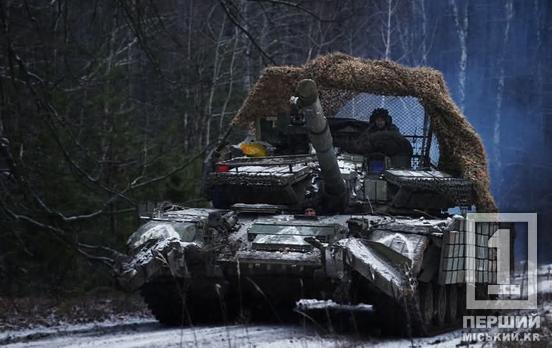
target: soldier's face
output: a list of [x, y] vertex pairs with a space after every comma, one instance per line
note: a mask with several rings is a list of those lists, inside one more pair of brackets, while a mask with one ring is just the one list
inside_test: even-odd
[[386, 123], [384, 119], [380, 117], [378, 117], [377, 119], [376, 117], [375, 123], [377, 128], [380, 129], [384, 128]]

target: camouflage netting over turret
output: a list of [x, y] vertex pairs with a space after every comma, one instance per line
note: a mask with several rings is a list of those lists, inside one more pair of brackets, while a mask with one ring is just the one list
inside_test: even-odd
[[297, 82], [306, 77], [315, 80], [319, 86], [321, 100], [327, 115], [332, 115], [357, 93], [364, 92], [381, 95], [417, 97], [429, 116], [434, 133], [438, 140], [440, 152], [439, 169], [473, 181], [476, 194], [476, 204], [479, 211], [496, 212], [496, 206], [489, 189], [489, 178], [487, 170], [487, 160], [481, 140], [473, 128], [450, 97], [441, 73], [431, 68], [409, 68], [390, 61], [360, 59], [339, 53], [319, 57], [300, 67], [283, 66], [266, 68], [232, 122], [245, 125], [259, 117], [276, 116], [289, 111], [289, 98], [293, 93]]

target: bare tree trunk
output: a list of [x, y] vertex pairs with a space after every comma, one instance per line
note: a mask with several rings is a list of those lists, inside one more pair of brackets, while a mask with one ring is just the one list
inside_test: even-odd
[[[111, 75], [114, 63], [116, 51], [115, 47], [116, 39], [116, 20], [114, 17], [110, 35], [108, 56], [106, 60], [105, 75], [107, 79], [104, 90], [104, 101], [103, 105], [104, 123], [102, 140], [103, 144], [103, 155], [101, 167], [104, 167], [105, 162], [105, 179], [107, 185], [109, 186], [112, 179], [111, 170], [112, 172], [112, 158], [113, 160], [111, 133], [113, 132], [114, 122], [113, 111], [111, 105], [111, 95], [113, 91], [109, 77]], [[111, 214], [109, 219], [110, 223], [110, 234], [114, 236], [116, 228], [115, 214]], [[109, 212], [114, 212], [114, 204], [109, 205]]]
[[454, 20], [461, 50], [460, 54], [458, 78], [459, 106], [463, 112], [465, 105], [466, 93], [465, 95], [466, 87], [467, 63], [468, 52], [467, 43], [467, 38], [469, 26], [468, 8], [469, 4], [469, 0], [465, 0], [465, 4], [462, 15], [460, 14], [458, 9], [457, 0], [449, 0], [450, 6], [452, 7]]
[[[544, 76], [543, 61], [540, 57], [544, 53], [543, 47], [541, 29], [542, 21], [541, 16], [542, 16], [540, 4], [540, 0], [534, 0], [534, 14], [533, 14], [535, 21], [536, 53], [535, 58], [536, 66], [535, 64], [536, 89], [538, 92], [536, 109], [540, 111], [540, 116], [538, 120], [539, 125], [539, 129], [545, 130], [545, 114], [542, 110], [543, 102], [543, 96]], [[539, 142], [544, 143], [544, 139], [545, 135], [544, 132], [541, 132]]]
[[222, 131], [224, 124], [224, 119], [226, 112], [227, 107], [232, 96], [233, 91], [234, 77], [234, 69], [235, 61], [237, 54], [237, 49], [239, 41], [239, 32], [237, 26], [234, 29], [234, 43], [232, 47], [232, 54], [230, 63], [229, 68], [229, 77], [228, 75], [229, 84], [227, 94], [222, 108], [220, 113], [219, 126], [219, 137], [223, 133]]
[[[194, 12], [193, 14], [194, 6], [194, 0], [189, 0], [189, 5], [187, 13], [187, 40], [186, 53], [187, 63], [190, 64], [192, 59], [192, 35]], [[192, 134], [189, 129], [189, 115], [188, 111], [185, 111], [184, 114], [183, 124], [184, 128], [184, 151], [188, 153], [190, 146], [190, 135]], [[186, 100], [190, 100], [191, 96], [190, 86], [189, 88], [190, 83], [187, 83], [185, 89], [185, 96]]]
[[[253, 81], [252, 72], [253, 66], [252, 62], [253, 60], [251, 54], [252, 54], [251, 49], [251, 42], [245, 33], [242, 33], [242, 39], [244, 40], [245, 50], [245, 70], [243, 80], [244, 87], [245, 91], [249, 91], [251, 89]], [[246, 1], [243, 6], [243, 10], [242, 12], [245, 18], [249, 18], [250, 12], [250, 2]], [[247, 20], [244, 26], [245, 31], [250, 31], [251, 27], [250, 29]]]
[[391, 35], [392, 27], [391, 29], [392, 9], [392, 0], [387, 0], [386, 24], [385, 27], [385, 53], [384, 58], [386, 59], [390, 59], [391, 51]]
[[205, 145], [209, 144], [211, 136], [211, 121], [213, 113], [213, 108], [214, 96], [216, 92], [218, 84], [220, 68], [222, 63], [223, 58], [221, 58], [220, 50], [223, 43], [223, 38], [226, 21], [226, 16], [224, 16], [221, 25], [218, 35], [216, 44], [215, 49], [215, 53], [213, 65], [213, 71], [210, 90], [208, 99], [207, 110], [207, 115], [205, 129]]
[[352, 28], [349, 28], [347, 37], [348, 49], [348, 53], [352, 56], [354, 56], [354, 42], [355, 28], [351, 27]]
[[428, 53], [427, 44], [427, 18], [425, 4], [425, 0], [418, 0], [419, 4], [420, 21], [421, 29], [421, 43], [420, 41], [421, 49], [421, 57], [420, 64], [424, 66], [427, 65], [427, 57]]
[[496, 102], [496, 110], [493, 131], [493, 158], [496, 172], [500, 172], [502, 167], [500, 147], [501, 149], [501, 127], [502, 115], [503, 97], [505, 78], [505, 66], [504, 61], [510, 34], [511, 21], [513, 17], [513, 0], [507, 0], [505, 5], [506, 15], [506, 20], [503, 38], [503, 45], [501, 53], [498, 60], [499, 74], [497, 85]]
[[[382, 33], [382, 38], [384, 45], [384, 59], [389, 60], [391, 57], [391, 47], [392, 29], [391, 25], [393, 13], [393, 0], [386, 0], [386, 7], [385, 14], [384, 27]], [[380, 101], [380, 107], [385, 107], [385, 96], [381, 96]]]

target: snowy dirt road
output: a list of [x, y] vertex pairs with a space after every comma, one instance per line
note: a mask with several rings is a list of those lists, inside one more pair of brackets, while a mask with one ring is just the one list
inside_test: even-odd
[[[466, 346], [462, 340], [463, 330], [455, 329], [430, 337], [407, 339], [392, 337], [383, 337], [378, 334], [378, 318], [372, 315], [370, 310], [366, 310], [367, 320], [359, 324], [357, 330], [339, 334], [331, 333], [327, 326], [303, 323], [291, 324], [265, 324], [202, 326], [179, 328], [166, 328], [152, 318], [134, 317], [120, 318], [99, 323], [58, 325], [0, 332], [0, 347], [117, 347], [124, 348], [147, 347], [214, 347], [218, 348], [251, 347], [277, 348], [282, 347], [320, 348], [331, 347], [377, 347], [384, 348], [413, 346], [418, 347], [432, 347], [436, 348]], [[548, 323], [552, 321], [552, 277], [548, 275], [539, 278], [540, 303], [538, 312], [546, 322], [547, 334], [542, 337], [541, 346], [551, 346], [552, 334]], [[471, 343], [470, 347], [484, 346], [485, 342]], [[314, 305], [310, 308], [318, 308]], [[362, 331], [363, 335], [357, 333]]]
[[306, 348], [329, 347], [403, 347], [412, 344], [421, 347], [456, 347], [460, 342], [462, 333], [458, 330], [436, 336], [412, 340], [393, 338], [380, 338], [360, 337], [353, 335], [341, 335], [321, 333], [310, 327], [304, 327], [300, 325], [241, 325], [219, 326], [173, 329], [162, 327], [155, 320], [142, 319], [131, 322], [107, 322], [102, 324], [60, 327], [43, 330], [27, 330], [23, 332], [3, 333], [0, 337], [0, 345], [7, 347], [118, 347], [122, 348], [147, 347], [260, 347], [274, 348], [285, 347], [302, 347]]

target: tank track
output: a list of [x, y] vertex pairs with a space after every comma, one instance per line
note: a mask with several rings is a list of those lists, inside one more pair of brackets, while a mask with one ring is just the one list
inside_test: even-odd
[[[178, 280], [166, 279], [168, 280], [159, 280], [145, 284], [140, 290], [143, 298], [151, 312], [160, 323], [170, 326], [192, 326], [198, 323], [210, 323], [227, 322], [233, 319], [231, 313], [233, 308], [230, 304], [220, 300], [214, 289], [201, 288], [191, 289]], [[212, 288], [216, 286], [213, 284]]]

